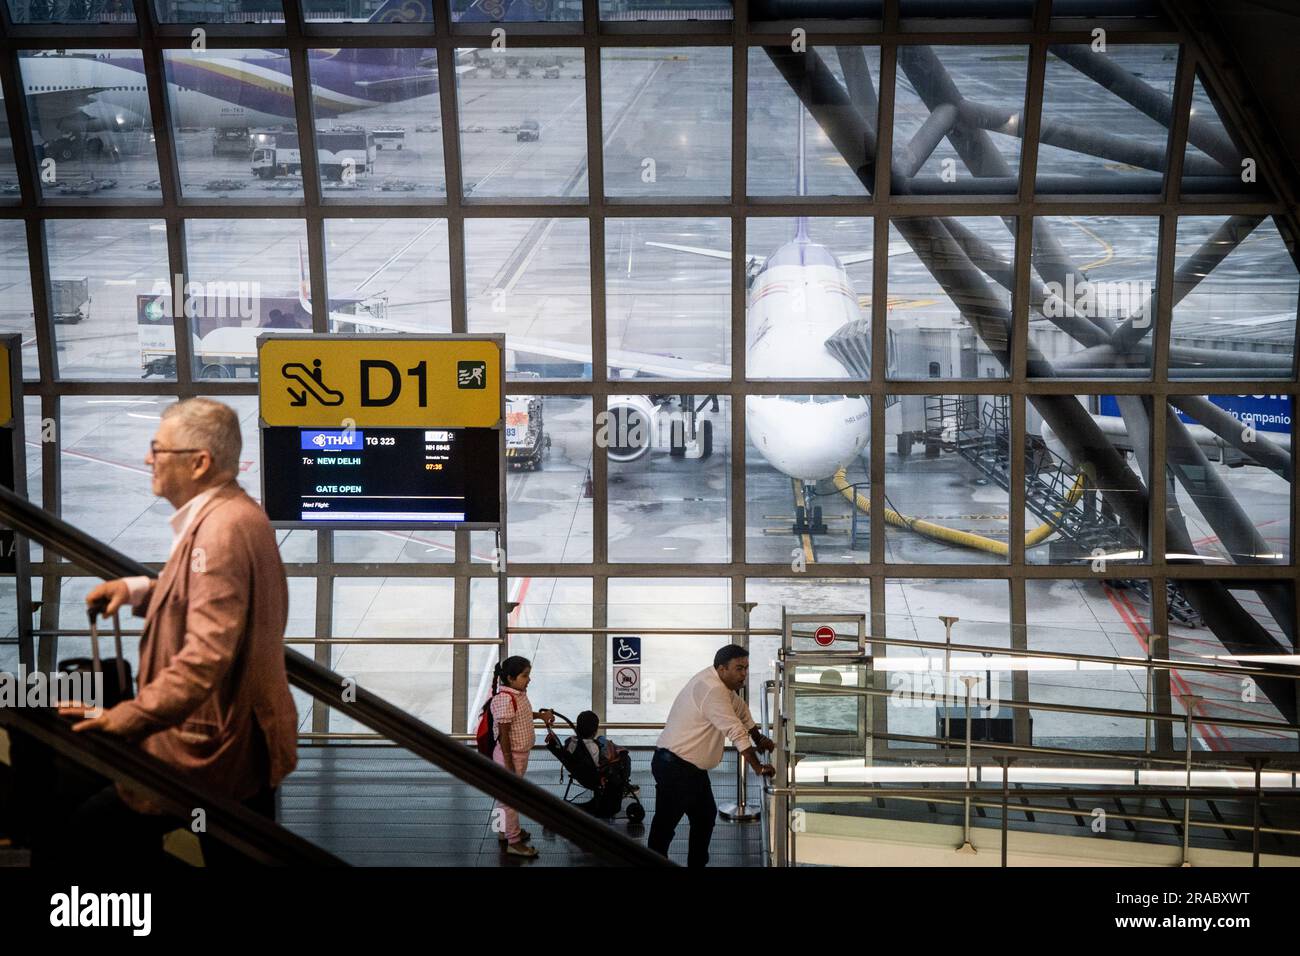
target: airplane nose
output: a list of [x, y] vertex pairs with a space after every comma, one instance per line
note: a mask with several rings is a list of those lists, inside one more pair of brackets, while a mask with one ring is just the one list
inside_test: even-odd
[[750, 403], [748, 421], [754, 444], [769, 463], [786, 475], [804, 481], [812, 481], [828, 478], [868, 448], [871, 423], [864, 402], [805, 403], [776, 400], [758, 400]]

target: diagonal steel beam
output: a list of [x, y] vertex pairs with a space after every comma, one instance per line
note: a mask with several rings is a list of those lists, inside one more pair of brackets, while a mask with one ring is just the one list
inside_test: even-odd
[[950, 134], [958, 119], [958, 108], [946, 103], [940, 105], [927, 117], [908, 144], [902, 148], [901, 154], [895, 157], [902, 175], [909, 179], [915, 176], [943, 139]]
[[[1134, 75], [1119, 64], [1085, 46], [1057, 44], [1049, 47], [1049, 52], [1156, 121], [1167, 128], [1173, 125], [1173, 106], [1171, 98]], [[1240, 170], [1241, 153], [1230, 139], [1203, 118], [1191, 117], [1188, 128], [1188, 140], [1233, 174]]]
[[[1166, 149], [1162, 146], [1143, 142], [1098, 130], [1056, 120], [1043, 120], [1038, 141], [1049, 145], [1162, 173], [1166, 167]], [[1023, 119], [1021, 112], [965, 100], [961, 105], [960, 114], [963, 123], [991, 132], [1017, 137], [1022, 135]], [[1203, 156], [1187, 157], [1185, 168], [1190, 176], [1225, 176], [1225, 169], [1214, 160]]]
[[[1084, 317], [1062, 308], [1059, 315], [1050, 315], [1045, 308], [1046, 301], [1060, 297], [1047, 288], [1046, 284], [1031, 273], [1029, 306], [1088, 349], [1100, 348], [1109, 343], [1110, 339], [1105, 332]], [[1012, 264], [1001, 257], [993, 246], [962, 224], [961, 219], [946, 217], [943, 221], [950, 234], [961, 242], [974, 263], [987, 275], [1010, 292], [1013, 287]]]
[[[1147, 542], [1149, 499], [1145, 486], [1074, 395], [1031, 395], [1028, 399], [1057, 435], [1076, 462], [1093, 476], [1093, 483], [1104, 490], [1110, 508], [1139, 541]], [[939, 218], [902, 218], [893, 223], [988, 347], [1005, 361], [1012, 318], [989, 289], [983, 276]], [[875, 140], [871, 129], [814, 51], [796, 55], [783, 47], [765, 48], [783, 76], [869, 191], [874, 187], [874, 162], [860, 151], [865, 143]], [[1190, 581], [1184, 592], [1225, 646], [1277, 650], [1277, 642], [1218, 581]], [[931, 109], [941, 101], [955, 102], [960, 99], [945, 70], [929, 48], [909, 47], [898, 49], [900, 63]], [[949, 137], [971, 169], [1001, 176], [1010, 170], [982, 131], [956, 130]], [[1289, 686], [1284, 689], [1261, 687], [1288, 720], [1296, 714], [1295, 694]], [[1053, 376], [1052, 365], [1035, 348], [1027, 348], [1027, 366], [1030, 375]], [[1175, 524], [1167, 530], [1167, 548], [1191, 554], [1191, 541]], [[1131, 434], [1150, 434], [1150, 411], [1141, 410], [1140, 419], [1126, 422]], [[1061, 250], [1058, 272], [1074, 271], [1073, 265]]]
[[795, 92], [809, 113], [827, 135], [850, 169], [870, 190], [873, 186], [876, 148], [875, 126], [865, 119], [815, 49], [796, 54], [788, 47], [763, 47], [778, 71]]
[[1241, 421], [1203, 397], [1186, 395], [1169, 395], [1168, 400], [1171, 405], [1196, 419], [1201, 424], [1227, 443], [1249, 457], [1261, 466], [1267, 468], [1290, 483], [1293, 479], [1293, 470], [1290, 453], [1268, 439], [1265, 434], [1256, 430], [1252, 441], [1247, 441], [1243, 434], [1245, 430]]
[[[1185, 423], [1170, 409], [1166, 409], [1167, 421], [1168, 467], [1213, 529], [1235, 564], [1276, 563], [1265, 541], [1253, 522], [1241, 507], [1217, 470], [1213, 468], [1198, 444], [1191, 436]], [[1178, 552], [1191, 555], [1194, 551], [1183, 551]]]
[[[1173, 282], [1173, 305], [1175, 306], [1184, 298], [1248, 237], [1263, 220], [1262, 216], [1238, 216], [1230, 216], [1176, 271]], [[1145, 308], [1126, 319], [1111, 337], [1111, 344], [1119, 351], [1127, 351], [1148, 334], [1153, 325], [1150, 321], [1140, 324], [1136, 322], [1136, 315], [1154, 315], [1156, 308], [1156, 294], [1154, 291], [1145, 304]], [[1177, 350], [1171, 343], [1171, 361]]]
[[[927, 46], [908, 46], [898, 48], [899, 63], [917, 93], [932, 112], [945, 103], [960, 104], [964, 99], [934, 50]], [[985, 130], [967, 127], [959, 123], [949, 135], [949, 141], [976, 178], [995, 177], [1013, 177], [1014, 173]], [[1034, 228], [1034, 266], [1044, 280], [1065, 286], [1067, 277], [1071, 275], [1076, 284], [1086, 281], [1050, 230]], [[1114, 324], [1104, 316], [1087, 316], [1084, 321], [1103, 330], [1108, 335], [1114, 332]], [[1084, 345], [1098, 344], [1090, 340], [1081, 340]], [[1008, 228], [1015, 228], [1008, 220]]]
[[836, 46], [836, 52], [845, 80], [845, 86], [852, 102], [868, 125], [874, 130], [878, 125], [879, 101], [867, 62], [864, 49], [859, 46]]

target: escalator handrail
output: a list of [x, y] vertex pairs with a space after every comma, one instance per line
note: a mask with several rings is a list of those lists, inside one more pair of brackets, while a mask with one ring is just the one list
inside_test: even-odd
[[[296, 651], [286, 648], [286, 668], [293, 684], [466, 783], [497, 798], [518, 811], [612, 864], [661, 866], [669, 862], [573, 804], [563, 800], [484, 757], [474, 749], [441, 732], [360, 686], [346, 684], [343, 677]], [[339, 703], [346, 689], [355, 695], [355, 701]]]
[[179, 828], [192, 819], [195, 809], [202, 809], [205, 830], [258, 864], [331, 867], [346, 866], [342, 860], [263, 816], [226, 797], [208, 793], [177, 779], [173, 769], [148, 753], [111, 734], [74, 733], [69, 722], [48, 709], [15, 707], [0, 709], [0, 724], [33, 740], [94, 773], [152, 797], [166, 813], [177, 818]]
[[157, 577], [158, 573], [27, 500], [0, 484], [0, 518], [5, 526], [22, 535], [40, 543], [66, 558], [78, 567], [103, 579], [136, 576]]
[[[472, 786], [497, 799], [609, 863], [620, 865], [658, 866], [671, 865], [665, 858], [651, 851], [577, 807], [484, 758], [481, 754], [290, 648], [285, 648], [286, 673], [291, 684]], [[7, 489], [0, 487], [0, 519], [16, 532], [37, 541], [87, 571], [108, 579], [155, 572]]]

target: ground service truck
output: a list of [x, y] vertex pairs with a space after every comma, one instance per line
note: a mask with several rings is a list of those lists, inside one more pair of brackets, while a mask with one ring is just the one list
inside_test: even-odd
[[[331, 181], [347, 181], [352, 177], [373, 172], [376, 156], [376, 149], [373, 134], [362, 128], [319, 130], [315, 135], [321, 178]], [[256, 134], [252, 158], [252, 171], [255, 176], [267, 179], [301, 174], [301, 160], [298, 135], [295, 131], [277, 131]]]

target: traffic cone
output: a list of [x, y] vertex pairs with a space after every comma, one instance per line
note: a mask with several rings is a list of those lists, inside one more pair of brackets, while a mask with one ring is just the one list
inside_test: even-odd
[[594, 494], [592, 478], [590, 469], [587, 469], [583, 486], [583, 497], [588, 499], [593, 498]]

